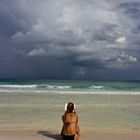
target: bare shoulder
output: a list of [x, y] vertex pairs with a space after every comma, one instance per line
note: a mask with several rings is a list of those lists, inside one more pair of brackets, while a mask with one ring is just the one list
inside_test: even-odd
[[63, 114], [62, 117], [62, 119], [64, 119], [66, 115], [67, 114]]

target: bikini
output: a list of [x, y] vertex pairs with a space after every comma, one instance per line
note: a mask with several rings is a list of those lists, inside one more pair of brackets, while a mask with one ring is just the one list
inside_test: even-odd
[[74, 140], [75, 135], [63, 135], [63, 140]]

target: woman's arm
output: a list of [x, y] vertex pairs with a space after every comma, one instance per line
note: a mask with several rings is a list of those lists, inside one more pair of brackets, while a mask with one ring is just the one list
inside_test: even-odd
[[64, 123], [65, 115], [63, 115], [62, 118], [63, 125], [61, 131], [60, 135], [61, 134], [62, 136], [64, 128]]
[[[77, 116], [76, 129], [76, 133], [74, 139], [75, 140], [79, 140], [80, 136], [80, 131], [78, 123], [78, 116]], [[76, 115], [77, 115], [77, 114], [76, 113]]]

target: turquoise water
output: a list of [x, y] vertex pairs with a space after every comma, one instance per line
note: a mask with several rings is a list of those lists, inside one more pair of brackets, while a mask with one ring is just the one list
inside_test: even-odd
[[85, 90], [106, 91], [140, 91], [140, 82], [138, 81], [118, 81], [114, 82], [106, 81], [105, 82], [99, 81], [76, 81], [54, 80], [15, 80], [9, 79], [7, 80], [0, 80], [0, 90], [3, 89], [9, 90], [14, 89], [18, 89], [23, 90], [21, 89], [40, 90], [56, 89], [79, 90]]

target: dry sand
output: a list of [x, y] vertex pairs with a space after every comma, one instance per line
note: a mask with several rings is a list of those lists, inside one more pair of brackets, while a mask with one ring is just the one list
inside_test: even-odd
[[[45, 130], [34, 131], [36, 130], [32, 131], [16, 130], [12, 130], [14, 131], [0, 131], [0, 140], [60, 140], [60, 138], [59, 134], [54, 132], [55, 131], [43, 131]], [[88, 133], [82, 134], [80, 138], [80, 140], [140, 140], [140, 132], [134, 132], [118, 133], [102, 132], [90, 132]]]

